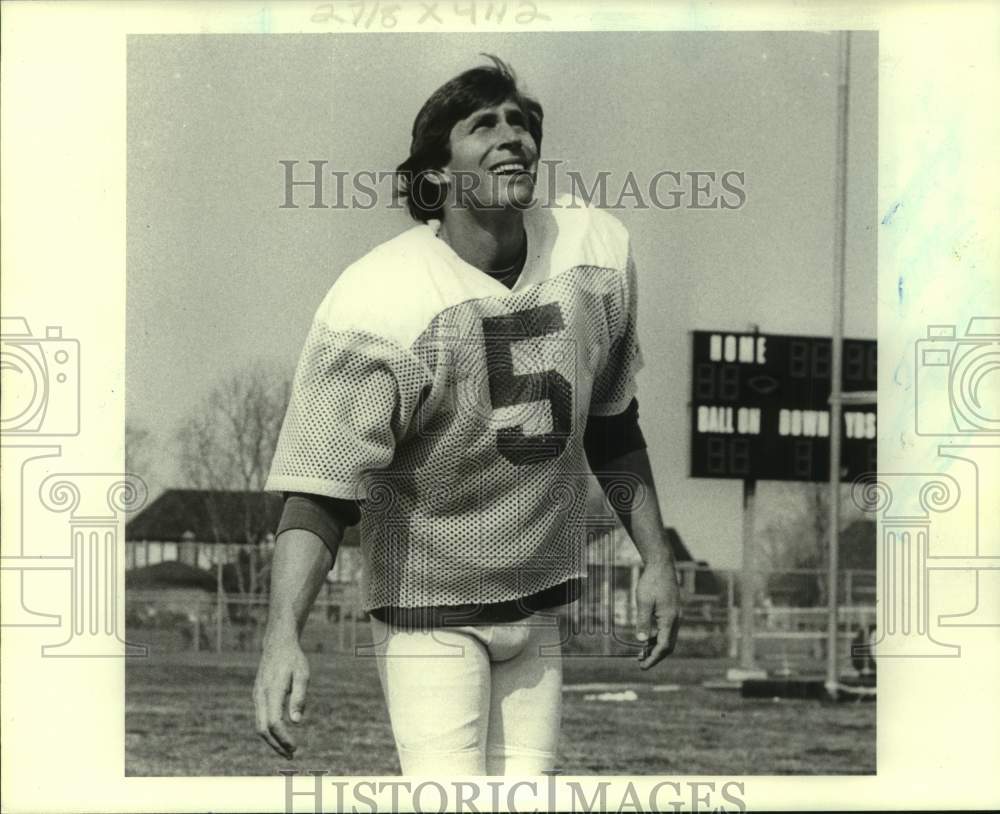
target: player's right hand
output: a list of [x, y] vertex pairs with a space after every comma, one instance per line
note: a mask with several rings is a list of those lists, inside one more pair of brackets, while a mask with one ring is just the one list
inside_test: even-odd
[[[265, 642], [253, 690], [256, 718], [256, 731], [272, 749], [287, 759], [292, 759], [297, 746], [286, 725], [284, 715], [287, 709], [288, 719], [294, 723], [300, 723], [304, 712], [306, 692], [309, 679], [309, 664], [293, 633], [286, 637]], [[285, 702], [286, 696], [288, 700], [287, 708]]]

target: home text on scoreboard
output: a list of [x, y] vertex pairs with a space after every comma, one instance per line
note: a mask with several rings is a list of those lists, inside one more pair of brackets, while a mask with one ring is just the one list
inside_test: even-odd
[[[770, 334], [745, 334], [717, 331], [693, 331], [692, 336], [691, 477], [823, 481], [829, 478], [832, 342], [829, 338]], [[846, 480], [876, 469], [876, 413], [874, 404], [843, 406], [841, 477]], [[842, 390], [846, 392], [877, 390], [877, 348], [875, 340], [844, 339]]]

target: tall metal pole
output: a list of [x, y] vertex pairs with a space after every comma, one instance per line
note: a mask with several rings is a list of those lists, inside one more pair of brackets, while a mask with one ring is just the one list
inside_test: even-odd
[[753, 533], [755, 518], [755, 502], [756, 480], [746, 478], [743, 482], [743, 541], [740, 607], [741, 638], [740, 653], [740, 666], [744, 671], [755, 671], [759, 669], [756, 663], [754, 644], [754, 603], [757, 592], [757, 568]]
[[832, 696], [836, 695], [839, 676], [838, 663], [838, 554], [840, 526], [841, 441], [842, 433], [842, 368], [846, 243], [848, 129], [851, 35], [849, 31], [840, 31], [838, 37], [837, 132], [836, 152], [835, 217], [832, 355], [830, 404], [831, 414], [829, 486], [830, 490], [829, 505], [828, 609], [826, 691]]
[[[758, 570], [756, 554], [756, 545], [754, 536], [756, 479], [743, 479], [743, 521], [742, 534], [743, 540], [740, 609], [741, 634], [740, 665], [744, 671], [755, 672], [759, 670], [755, 656], [754, 631], [755, 626], [754, 611], [755, 600], [758, 592]], [[755, 324], [750, 327], [754, 335], [759, 334], [759, 326]]]

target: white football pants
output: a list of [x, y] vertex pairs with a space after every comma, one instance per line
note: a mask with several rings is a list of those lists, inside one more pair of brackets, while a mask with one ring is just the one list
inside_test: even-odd
[[561, 716], [562, 661], [558, 620], [554, 615], [539, 614], [511, 623], [410, 630], [390, 626], [372, 617], [373, 648], [402, 769], [403, 775], [538, 775], [553, 768], [556, 758]]

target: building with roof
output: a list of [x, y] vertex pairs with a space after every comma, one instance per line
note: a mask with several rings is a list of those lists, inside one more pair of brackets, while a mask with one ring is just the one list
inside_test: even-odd
[[[261, 558], [270, 556], [283, 504], [281, 495], [261, 492], [186, 489], [168, 489], [126, 523], [126, 569], [131, 570], [169, 562], [178, 562], [206, 572], [222, 565], [225, 590], [246, 590], [247, 586], [239, 587], [235, 566], [241, 556], [248, 557], [255, 551]], [[351, 527], [345, 535], [332, 578], [343, 582], [354, 567], [360, 541], [357, 527]]]

